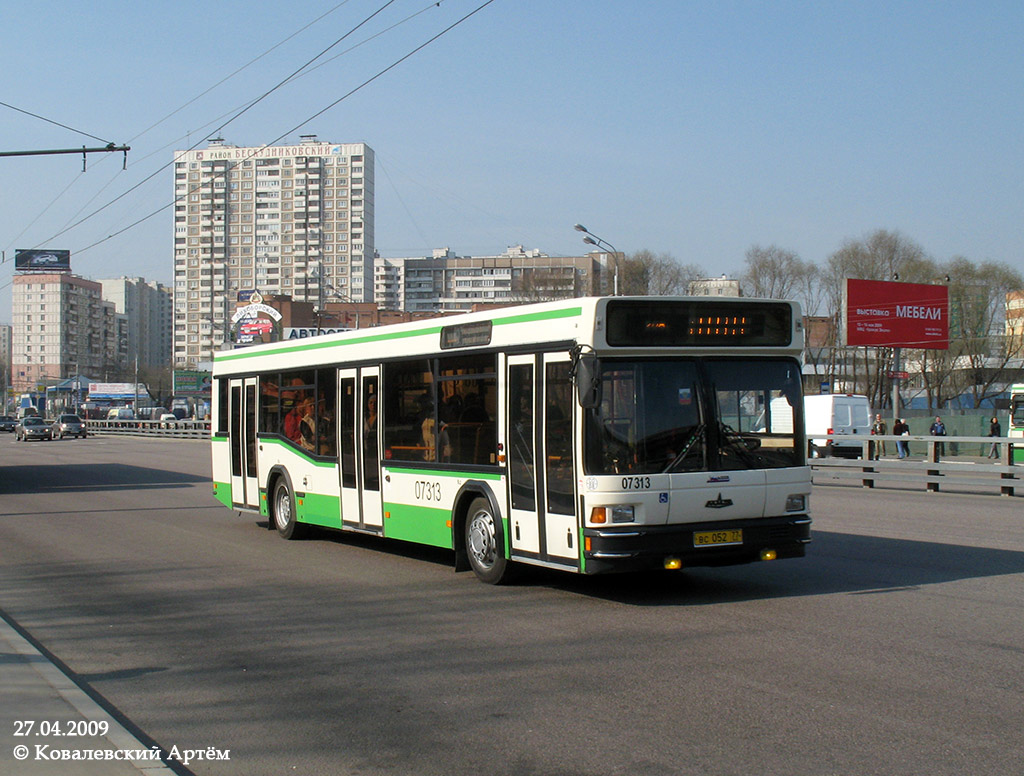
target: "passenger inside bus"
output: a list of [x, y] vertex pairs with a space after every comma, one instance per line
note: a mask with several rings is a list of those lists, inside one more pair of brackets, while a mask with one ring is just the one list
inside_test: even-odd
[[301, 429], [301, 425], [306, 413], [306, 396], [304, 391], [287, 391], [294, 397], [292, 407], [285, 416], [283, 430], [286, 437], [293, 442], [300, 443], [302, 434]]

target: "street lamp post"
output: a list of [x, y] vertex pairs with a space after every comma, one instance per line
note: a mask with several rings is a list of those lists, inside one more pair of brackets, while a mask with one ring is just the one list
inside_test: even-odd
[[611, 252], [614, 262], [613, 287], [613, 295], [617, 296], [619, 293], [619, 256], [618, 252], [613, 245], [593, 234], [582, 225], [578, 223], [573, 226], [576, 231], [582, 232], [586, 235], [583, 239], [584, 243], [595, 246], [602, 250]]

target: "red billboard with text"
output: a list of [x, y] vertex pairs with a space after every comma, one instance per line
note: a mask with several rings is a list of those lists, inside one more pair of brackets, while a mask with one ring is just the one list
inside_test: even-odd
[[900, 347], [946, 350], [949, 343], [949, 298], [947, 286], [870, 280], [847, 279], [846, 302], [846, 344], [852, 346]]

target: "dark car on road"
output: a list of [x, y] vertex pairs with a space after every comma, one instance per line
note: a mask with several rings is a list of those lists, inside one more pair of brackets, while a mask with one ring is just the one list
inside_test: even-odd
[[9, 432], [14, 432], [17, 424], [17, 421], [15, 417], [10, 415], [0, 415], [0, 431]]
[[28, 441], [34, 439], [48, 440], [51, 439], [51, 426], [43, 418], [33, 415], [23, 418], [17, 425], [15, 431], [15, 437], [17, 441]]
[[51, 438], [59, 440], [66, 436], [86, 438], [87, 434], [87, 430], [85, 422], [78, 416], [74, 414], [62, 414], [53, 423], [51, 427]]

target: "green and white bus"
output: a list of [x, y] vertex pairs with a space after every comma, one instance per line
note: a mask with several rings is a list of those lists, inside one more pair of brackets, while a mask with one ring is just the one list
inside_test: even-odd
[[[1005, 436], [1024, 438], [1024, 384], [1012, 384], [1009, 389], [1010, 399], [1008, 426]], [[1018, 446], [1015, 442], [1013, 452], [1013, 463], [1019, 463], [1024, 462], [1024, 443]]]
[[214, 494], [232, 510], [259, 512], [284, 539], [299, 538], [311, 524], [453, 549], [456, 570], [471, 569], [486, 583], [505, 582], [522, 563], [588, 574], [621, 570], [721, 565], [803, 556], [810, 537], [810, 470], [806, 464], [801, 384], [802, 321], [797, 304], [770, 300], [686, 298], [609, 297], [526, 305], [219, 352], [215, 357], [212, 432]]

